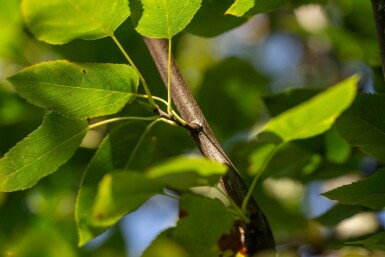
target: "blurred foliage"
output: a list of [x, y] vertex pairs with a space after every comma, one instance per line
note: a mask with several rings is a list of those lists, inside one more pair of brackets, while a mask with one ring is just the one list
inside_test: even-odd
[[[188, 83], [194, 85], [193, 92], [213, 129], [249, 185], [269, 150], [269, 145], [252, 140], [268, 117], [272, 117], [311, 98], [320, 91], [357, 72], [362, 75], [359, 91], [384, 93], [385, 89], [370, 2], [359, 0], [303, 0], [281, 1], [285, 6], [272, 12], [249, 19], [222, 15], [234, 1], [222, 1], [218, 6], [215, 0], [203, 0], [202, 7], [184, 33], [175, 39], [174, 49]], [[254, 194], [269, 220], [282, 256], [383, 256], [383, 252], [369, 251], [359, 247], [344, 247], [345, 238], [341, 237], [339, 225], [362, 211], [371, 211], [363, 207], [338, 205], [326, 212], [333, 204], [318, 195], [337, 185], [346, 184], [371, 173], [384, 164], [364, 155], [359, 149], [349, 147], [334, 128], [314, 138], [293, 141], [280, 148], [267, 167]], [[94, 242], [82, 248], [77, 247], [78, 240], [74, 218], [74, 209], [76, 194], [86, 166], [95, 152], [94, 148], [79, 148], [72, 160], [52, 175], [43, 179], [33, 189], [12, 193], [0, 193], [0, 256], [40, 257], [105, 256], [127, 256], [127, 248], [121, 227], [115, 227], [106, 234], [104, 240]], [[24, 102], [4, 79], [14, 74], [22, 68], [46, 60], [65, 59], [78, 62], [95, 62], [124, 63], [124, 58], [109, 37], [94, 41], [75, 40], [67, 44], [52, 46], [35, 40], [25, 26], [19, 12], [19, 0], [0, 0], [0, 156], [40, 125], [45, 111]], [[166, 93], [162, 82], [141, 37], [134, 29], [131, 21], [127, 20], [115, 33], [146, 79], [154, 95], [165, 97]], [[151, 165], [179, 154], [197, 151], [188, 134], [183, 129], [157, 124], [150, 133], [158, 138]], [[300, 9], [315, 6], [302, 4], [319, 3], [318, 14], [326, 21], [317, 29], [309, 27], [300, 18]], [[185, 250], [168, 237], [160, 237], [153, 249], [173, 249], [174, 256], [184, 256]], [[141, 115], [146, 112], [146, 106], [136, 103], [120, 113], [130, 115]], [[298, 62], [278, 54], [291, 51], [298, 57]], [[269, 68], [278, 66], [289, 72], [273, 72]], [[348, 240], [361, 240], [363, 235], [349, 237]], [[383, 221], [378, 217], [378, 230], [382, 230]], [[204, 40], [187, 33], [212, 38]], [[295, 48], [289, 48], [288, 39], [295, 43]], [[106, 131], [100, 131], [99, 139], [105, 136]], [[313, 221], [314, 213], [323, 215]], [[382, 110], [373, 110], [373, 114], [382, 114]], [[284, 39], [277, 45], [273, 39]]]

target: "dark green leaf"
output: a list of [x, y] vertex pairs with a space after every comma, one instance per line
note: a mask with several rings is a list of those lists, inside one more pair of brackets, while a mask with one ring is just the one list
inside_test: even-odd
[[32, 0], [22, 0], [22, 12], [29, 28], [38, 39], [53, 44], [64, 44], [76, 38], [90, 40], [97, 39], [113, 35], [114, 31], [129, 17], [130, 13], [128, 6], [128, 0], [95, 0], [91, 1], [83, 0], [52, 0], [48, 1]]
[[197, 186], [214, 185], [219, 181], [220, 176], [224, 175], [227, 171], [227, 166], [211, 160], [201, 158], [185, 157], [177, 157], [166, 162], [156, 166], [150, 169], [147, 174], [149, 178], [154, 178], [161, 182], [165, 185], [173, 189], [184, 190]]
[[8, 79], [15, 87], [21, 96], [37, 106], [53, 110], [60, 113], [65, 116], [82, 119], [91, 118], [115, 113], [122, 109], [124, 105], [133, 100], [139, 83], [138, 75], [130, 66], [121, 64], [82, 64], [72, 63], [65, 61], [56, 61], [52, 62], [41, 63], [27, 68]]
[[354, 76], [336, 85], [305, 102], [295, 107], [284, 112], [273, 118], [266, 124], [262, 133], [274, 134], [281, 138], [283, 142], [287, 142], [293, 140], [309, 138], [322, 133], [329, 129], [333, 124], [335, 120], [354, 100], [356, 92], [356, 85], [358, 77]]
[[366, 153], [373, 156], [379, 160], [385, 161], [385, 112], [383, 111], [385, 107], [385, 95], [377, 95], [363, 94], [358, 96], [356, 100], [350, 108], [337, 120], [336, 125], [337, 130], [341, 136], [349, 142], [352, 146], [357, 147]]
[[266, 96], [262, 98], [269, 112], [273, 117], [277, 115], [306, 101], [310, 99], [322, 91], [319, 90], [309, 89], [291, 89], [277, 94], [273, 94]]
[[385, 232], [381, 232], [370, 237], [362, 240], [350, 242], [348, 242], [348, 244], [357, 245], [363, 245], [368, 248], [372, 249], [376, 249], [385, 251]]
[[247, 21], [247, 18], [240, 18], [229, 15], [225, 15], [226, 10], [230, 7], [233, 1], [231, 0], [202, 0], [202, 6], [186, 29], [190, 32], [197, 35], [207, 37], [212, 37], [217, 36], [225, 32], [238, 26]]
[[143, 11], [135, 29], [142, 35], [153, 38], [166, 38], [170, 39], [185, 28], [190, 22], [200, 7], [202, 0], [141, 0], [143, 7]]
[[154, 179], [149, 179], [145, 174], [133, 172], [116, 172], [105, 175], [99, 185], [93, 208], [91, 219], [91, 225], [105, 227], [110, 226], [114, 224], [126, 214], [135, 210], [151, 197], [157, 194], [161, 194], [163, 191], [163, 185]]
[[145, 252], [142, 257], [152, 257], [152, 255], [162, 242], [166, 242], [167, 244], [171, 244], [181, 252], [188, 253], [192, 257], [194, 256], [205, 257], [219, 256], [220, 250], [218, 246], [218, 242], [221, 236], [230, 232], [234, 223], [234, 219], [223, 204], [218, 199], [210, 199], [198, 196], [188, 195], [183, 195], [181, 199], [180, 208], [186, 216], [178, 221], [176, 228], [170, 229], [161, 234]]
[[[216, 134], [220, 138], [227, 138], [234, 135], [235, 133], [249, 129], [255, 122], [259, 118], [262, 107], [262, 103], [260, 97], [264, 91], [267, 80], [264, 76], [256, 72], [250, 63], [233, 57], [222, 61], [207, 71], [197, 94], [197, 99], [203, 112]], [[215, 105], [212, 104], [213, 99], [217, 99]]]
[[385, 205], [385, 168], [382, 168], [373, 175], [363, 180], [347, 185], [340, 187], [325, 193], [323, 195], [329, 198], [329, 199], [336, 200], [344, 204], [360, 205], [375, 209], [382, 209]]
[[112, 171], [121, 169], [142, 170], [147, 165], [155, 147], [155, 142], [149, 134], [143, 134], [147, 126], [143, 123], [131, 122], [122, 125], [113, 130], [103, 141], [99, 148], [86, 169], [79, 191], [77, 198], [75, 215], [79, 234], [79, 245], [83, 245], [90, 240], [105, 230], [107, 228], [94, 228], [90, 226], [91, 222], [91, 216], [93, 203], [96, 196], [98, 184], [105, 174]]
[[[246, 12], [245, 16], [253, 16], [260, 13], [264, 13], [273, 11], [278, 9], [282, 7], [287, 4], [290, 0], [271, 0], [267, 1], [263, 0], [252, 0], [254, 3], [251, 9], [249, 8], [250, 10]], [[251, 4], [252, 3], [247, 3], [247, 6], [250, 6]], [[242, 13], [237, 13], [238, 15]]]
[[337, 225], [339, 223], [345, 219], [349, 218], [356, 214], [366, 210], [367, 209], [361, 206], [356, 206], [337, 204], [331, 209], [325, 213], [315, 219], [315, 221], [316, 221], [324, 225], [332, 227]]
[[9, 151], [0, 161], [0, 191], [13, 191], [26, 189], [33, 186], [42, 178], [54, 172], [72, 156], [80, 144], [86, 133], [87, 129], [87, 123], [83, 121], [69, 119], [61, 116], [55, 113], [51, 113], [46, 116], [42, 125], [35, 131], [25, 138]]

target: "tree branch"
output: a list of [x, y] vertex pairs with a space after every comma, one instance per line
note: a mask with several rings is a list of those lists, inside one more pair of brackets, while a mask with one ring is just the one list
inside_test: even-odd
[[[183, 119], [189, 124], [188, 128], [192, 137], [204, 156], [208, 158], [228, 165], [229, 169], [226, 175], [222, 177], [221, 183], [227, 193], [239, 207], [248, 191], [247, 187], [234, 166], [227, 156], [215, 137], [198, 105], [191, 93], [182, 76], [174, 59], [172, 58], [171, 81], [171, 93], [173, 101]], [[267, 250], [271, 251], [275, 249], [275, 242], [270, 227], [266, 218], [254, 199], [251, 199], [247, 206], [247, 215], [250, 219], [249, 223], [240, 225], [243, 235], [233, 240], [243, 241], [242, 238], [244, 235], [244, 243], [248, 253], [251, 256], [259, 252]], [[166, 86], [167, 80], [168, 44], [166, 40], [162, 39], [157, 39], [143, 38]]]
[[385, 0], [371, 0], [374, 17], [377, 30], [377, 36], [379, 44], [380, 53], [382, 62], [382, 69], [384, 78], [385, 80]]

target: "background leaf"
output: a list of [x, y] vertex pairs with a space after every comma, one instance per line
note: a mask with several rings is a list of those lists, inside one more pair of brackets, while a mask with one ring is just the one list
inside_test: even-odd
[[368, 248], [373, 249], [377, 249], [385, 251], [385, 232], [383, 232], [374, 235], [368, 238], [362, 240], [350, 242], [347, 243], [350, 244], [356, 244], [363, 245]]
[[129, 17], [130, 13], [128, 6], [128, 0], [111, 0], [107, 1], [101, 0], [95, 0], [91, 1], [83, 0], [53, 0], [49, 1], [31, 0], [23, 0], [21, 7], [23, 15], [28, 27], [37, 38], [52, 44], [63, 44], [75, 39], [83, 39], [90, 40], [97, 39], [112, 35], [117, 28]]
[[130, 66], [121, 64], [85, 64], [71, 63], [67, 61], [55, 61], [43, 63], [28, 67], [10, 78], [9, 79], [21, 96], [37, 106], [56, 111], [67, 117], [84, 119], [106, 115], [115, 113], [122, 109], [124, 105], [133, 100], [139, 83], [138, 75]]
[[83, 121], [67, 119], [55, 113], [49, 113], [46, 117], [42, 125], [36, 130], [10, 150], [0, 161], [0, 191], [13, 191], [26, 189], [33, 186], [42, 178], [54, 172], [60, 166], [66, 162], [74, 153], [80, 144], [87, 130], [87, 123]]
[[385, 168], [382, 168], [370, 177], [360, 181], [347, 185], [340, 187], [325, 193], [323, 195], [329, 198], [329, 199], [336, 200], [344, 204], [360, 205], [375, 209], [382, 209], [385, 205], [385, 188], [384, 184], [385, 178]]
[[[170, 229], [162, 233], [144, 253], [142, 257], [149, 257], [160, 248], [161, 241], [165, 241], [168, 243], [173, 242], [178, 246], [174, 246], [181, 252], [185, 252], [182, 249], [191, 256], [210, 257], [215, 256], [219, 256], [220, 250], [218, 246], [218, 241], [222, 235], [230, 232], [233, 226], [234, 220], [229, 212], [226, 211], [226, 207], [217, 199], [210, 199], [199, 196], [186, 194], [182, 196], [180, 204], [180, 209], [187, 215], [178, 221], [176, 228]], [[217, 217], [214, 219], [211, 217]]]
[[110, 226], [114, 224], [126, 214], [135, 210], [151, 197], [157, 194], [161, 194], [163, 191], [163, 185], [157, 181], [152, 179], [148, 179], [146, 175], [142, 173], [128, 172], [115, 172], [107, 175], [103, 178], [99, 185], [97, 194], [94, 205], [91, 219], [91, 223], [96, 226]]
[[360, 94], [350, 108], [339, 117], [336, 122], [336, 127], [338, 132], [344, 139], [348, 141], [351, 146], [356, 147], [379, 160], [385, 161], [385, 114], [383, 111], [385, 107], [385, 95]]
[[248, 19], [240, 17], [235, 17], [231, 15], [225, 15], [226, 10], [230, 7], [233, 2], [232, 0], [223, 0], [219, 1], [215, 0], [203, 0], [202, 5], [186, 29], [187, 31], [200, 36], [209, 37], [213, 37], [217, 36], [246, 22]]
[[142, 0], [143, 8], [143, 12], [137, 23], [136, 30], [143, 35], [152, 38], [167, 38], [169, 39], [184, 29], [191, 21], [193, 17], [200, 7], [202, 0]]
[[292, 140], [309, 138], [322, 133], [331, 127], [335, 120], [344, 110], [350, 106], [354, 99], [356, 91], [357, 76], [354, 76], [336, 85], [305, 102], [295, 107], [284, 112], [272, 119], [266, 124], [262, 133], [257, 137], [262, 138], [266, 138], [271, 134], [279, 137], [282, 141], [287, 142]]
[[220, 176], [224, 175], [227, 171], [227, 166], [207, 159], [186, 157], [177, 157], [158, 165], [150, 169], [147, 174], [149, 178], [154, 178], [161, 182], [165, 185], [173, 189], [184, 190], [197, 186], [214, 185], [219, 181]]
[[[75, 214], [79, 235], [79, 245], [81, 246], [104, 231], [107, 227], [101, 227], [97, 228], [91, 226], [91, 217], [94, 200], [97, 194], [98, 184], [106, 173], [123, 168], [141, 170], [148, 164], [155, 147], [155, 142], [149, 134], [143, 135], [146, 128], [147, 124], [139, 122], [130, 122], [122, 125], [113, 130], [103, 141], [88, 166], [83, 177], [77, 198]], [[135, 162], [130, 162], [130, 160], [138, 160]], [[142, 142], [139, 141], [143, 137]], [[134, 151], [135, 147], [138, 150]]]

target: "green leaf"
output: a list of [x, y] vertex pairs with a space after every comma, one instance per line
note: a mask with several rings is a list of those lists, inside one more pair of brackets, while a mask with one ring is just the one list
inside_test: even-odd
[[155, 146], [155, 141], [148, 133], [144, 134], [147, 125], [140, 122], [130, 122], [121, 125], [112, 131], [103, 141], [88, 166], [84, 174], [77, 198], [76, 205], [75, 216], [78, 228], [79, 238], [79, 245], [81, 246], [104, 231], [107, 227], [92, 227], [91, 217], [93, 205], [97, 192], [99, 183], [105, 174], [112, 171], [122, 169], [139, 170], [143, 170], [148, 163], [153, 153]]
[[345, 219], [352, 217], [354, 215], [366, 210], [366, 208], [359, 206], [337, 204], [331, 209], [325, 213], [315, 219], [315, 220], [323, 225], [325, 225], [331, 227], [335, 226], [339, 223]]
[[66, 117], [84, 119], [106, 115], [115, 113], [122, 109], [126, 103], [134, 100], [136, 91], [139, 83], [138, 75], [130, 66], [121, 64], [85, 64], [71, 63], [67, 61], [54, 61], [39, 64], [29, 67], [9, 78], [9, 81], [13, 84], [20, 95], [35, 105], [58, 112]]
[[374, 209], [382, 209], [385, 205], [385, 188], [384, 184], [385, 178], [385, 168], [382, 168], [370, 177], [360, 181], [353, 183], [349, 185], [342, 186], [330, 191], [322, 194], [332, 200], [336, 200], [344, 204], [356, 205], [360, 205], [368, 207]]
[[87, 130], [87, 123], [83, 121], [67, 119], [55, 113], [51, 113], [46, 116], [42, 125], [35, 131], [25, 138], [9, 151], [0, 161], [0, 191], [10, 191], [23, 190], [31, 187], [37, 183], [40, 179], [54, 172], [72, 156], [80, 144]]
[[38, 39], [53, 44], [64, 44], [74, 39], [78, 39], [93, 40], [113, 35], [114, 31], [129, 17], [130, 13], [128, 5], [128, 0], [96, 0], [92, 1], [82, 0], [52, 0], [48, 1], [32, 0], [22, 0], [21, 9], [28, 27]]
[[165, 185], [173, 189], [184, 190], [197, 186], [214, 185], [219, 181], [220, 176], [224, 175], [227, 171], [226, 165], [206, 159], [193, 157], [177, 157], [150, 169], [147, 174], [149, 178], [154, 178], [161, 182]]
[[226, 10], [230, 7], [233, 1], [231, 0], [202, 0], [202, 7], [198, 11], [191, 22], [186, 28], [187, 31], [194, 34], [205, 37], [214, 37], [219, 35], [234, 28], [239, 26], [247, 21], [247, 18], [242, 18], [236, 17], [229, 15], [225, 15]]
[[338, 135], [337, 131], [333, 126], [333, 129], [329, 130], [325, 135], [325, 141], [326, 159], [331, 162], [341, 164], [345, 162], [349, 156], [351, 152], [351, 148], [349, 144], [341, 137]]
[[255, 5], [255, 0], [236, 0], [232, 6], [226, 11], [226, 14], [229, 14], [240, 17], [242, 16]]
[[385, 95], [360, 94], [357, 98], [353, 105], [337, 119], [336, 126], [338, 133], [354, 147], [358, 147], [359, 149], [381, 161], [385, 161], [385, 112], [383, 111], [385, 107]]
[[142, 0], [143, 7], [143, 11], [135, 29], [142, 35], [152, 38], [166, 38], [170, 39], [185, 28], [191, 21], [193, 17], [200, 7], [202, 0]]
[[162, 242], [166, 241], [168, 245], [171, 244], [181, 252], [188, 253], [188, 256], [196, 256], [205, 257], [220, 256], [220, 250], [218, 244], [218, 242], [222, 235], [230, 232], [233, 227], [234, 220], [223, 204], [218, 199], [210, 199], [198, 196], [190, 195], [187, 194], [182, 196], [180, 204], [180, 209], [187, 215], [178, 221], [176, 228], [170, 229], [162, 233], [143, 254], [143, 257], [155, 256], [153, 254]]
[[280, 8], [287, 4], [290, 0], [270, 0], [268, 1], [264, 0], [253, 0], [254, 4], [254, 6], [244, 15], [250, 17], [255, 15], [261, 13], [271, 12]]
[[129, 172], [115, 172], [106, 175], [99, 184], [98, 191], [93, 208], [91, 219], [91, 223], [95, 226], [100, 226], [104, 227], [113, 225], [125, 215], [135, 210], [151, 197], [157, 194], [161, 194], [163, 191], [163, 185], [157, 181], [149, 178], [143, 173]]
[[368, 238], [361, 240], [357, 241], [349, 242], [346, 244], [359, 245], [363, 245], [368, 248], [372, 249], [376, 249], [385, 251], [385, 232], [380, 232], [382, 233], [378, 233]]
[[262, 133], [258, 137], [262, 138], [273, 137], [271, 135], [278, 137], [284, 142], [312, 137], [322, 133], [329, 129], [333, 124], [335, 120], [354, 100], [356, 92], [356, 84], [358, 79], [357, 75], [352, 77], [342, 82], [319, 94], [307, 101], [293, 108], [288, 110], [273, 118], [266, 124]]

